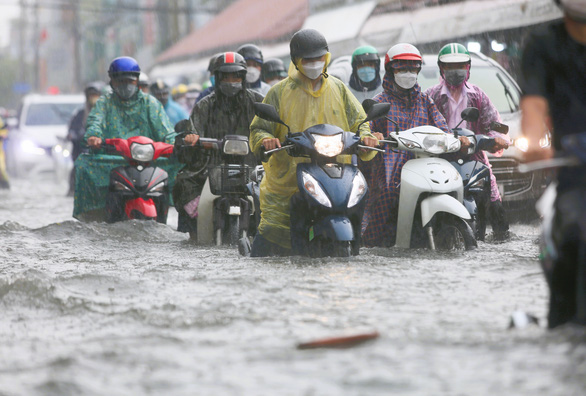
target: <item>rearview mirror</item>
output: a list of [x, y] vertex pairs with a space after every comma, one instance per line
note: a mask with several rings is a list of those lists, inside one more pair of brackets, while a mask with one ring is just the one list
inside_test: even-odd
[[255, 102], [253, 105], [255, 111], [255, 115], [265, 120], [281, 124], [287, 127], [290, 133], [288, 125], [283, 122], [280, 118], [275, 107], [272, 105], [264, 103]]
[[479, 118], [480, 114], [478, 109], [474, 107], [468, 107], [462, 111], [461, 116], [462, 119], [468, 122], [476, 122]]
[[367, 114], [366, 120], [369, 121], [379, 118], [380, 118], [387, 115], [390, 109], [390, 103], [375, 103], [371, 105]]
[[507, 134], [509, 131], [509, 127], [505, 124], [500, 123], [495, 121], [492, 121], [490, 125], [490, 130], [492, 130], [503, 134]]
[[193, 130], [193, 128], [190, 120], [188, 119], [184, 119], [186, 120], [182, 120], [175, 124], [174, 128], [175, 132], [179, 133], [186, 132]]

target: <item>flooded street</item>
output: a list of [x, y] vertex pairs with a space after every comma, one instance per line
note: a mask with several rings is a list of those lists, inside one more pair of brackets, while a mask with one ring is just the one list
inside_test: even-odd
[[[267, 258], [263, 259], [241, 258], [235, 249], [195, 246], [187, 241], [187, 235], [175, 232], [176, 212], [171, 208], [169, 225], [137, 221], [114, 224], [80, 223], [71, 217], [73, 198], [65, 197], [66, 185], [51, 181], [15, 181], [11, 191], [0, 190], [0, 395], [390, 395], [583, 395], [586, 391], [586, 346], [584, 334], [570, 328], [548, 332], [545, 328], [547, 289], [537, 258], [538, 224], [513, 224], [514, 239], [502, 244], [481, 243], [476, 251], [455, 254], [394, 249], [363, 249], [359, 257], [348, 259]], [[378, 331], [380, 338], [349, 349], [297, 350], [296, 344], [321, 338], [371, 332]], [[508, 330], [511, 313], [518, 310], [538, 316], [541, 325]]]

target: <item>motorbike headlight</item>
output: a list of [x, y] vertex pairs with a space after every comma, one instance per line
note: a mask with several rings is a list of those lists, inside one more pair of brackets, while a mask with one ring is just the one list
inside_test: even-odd
[[342, 133], [340, 133], [335, 135], [327, 136], [316, 134], [311, 134], [315, 140], [314, 146], [317, 152], [322, 155], [328, 157], [333, 157], [339, 155], [342, 151], [344, 147], [342, 139]]
[[410, 149], [419, 148], [421, 148], [421, 145], [416, 142], [413, 141], [405, 138], [399, 137], [399, 139], [403, 145]]
[[114, 181], [113, 184], [114, 190], [117, 191], [132, 191], [127, 186], [117, 181]]
[[67, 158], [71, 156], [71, 152], [67, 149], [63, 149], [62, 153], [63, 157], [66, 157]]
[[439, 154], [447, 152], [448, 145], [447, 147], [448, 141], [447, 142], [448, 134], [426, 134], [423, 140], [423, 146], [424, 150], [432, 154]]
[[326, 207], [331, 208], [332, 206], [331, 202], [316, 179], [312, 176], [305, 172], [302, 172], [303, 184], [304, 190], [322, 205]]
[[63, 147], [60, 145], [58, 144], [54, 146], [53, 149], [55, 153], [59, 153], [63, 152]]
[[230, 155], [235, 155], [244, 156], [249, 153], [249, 146], [247, 141], [243, 140], [226, 140], [224, 143], [223, 150], [225, 154]]
[[362, 173], [358, 172], [354, 178], [352, 182], [352, 188], [347, 206], [350, 208], [354, 206], [362, 199], [365, 194], [367, 190], [367, 184]]
[[165, 182], [160, 182], [152, 188], [151, 187], [150, 192], [164, 192]]
[[141, 162], [148, 162], [152, 160], [154, 156], [154, 146], [151, 144], [146, 144], [132, 143], [130, 147], [131, 157], [135, 160]]
[[45, 155], [46, 154], [45, 150], [41, 147], [40, 147], [32, 141], [30, 140], [23, 140], [20, 145], [21, 150], [24, 152], [31, 154], [41, 155]]
[[[524, 152], [528, 151], [529, 144], [529, 140], [524, 136], [514, 139], [514, 143], [513, 143], [515, 147]], [[546, 148], [550, 146], [551, 144], [551, 140], [549, 135], [546, 135], [546, 136], [540, 139], [539, 142], [541, 148]]]

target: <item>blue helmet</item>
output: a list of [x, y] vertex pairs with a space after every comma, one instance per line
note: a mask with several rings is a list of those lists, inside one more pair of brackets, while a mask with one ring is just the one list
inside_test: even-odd
[[135, 75], [138, 80], [141, 70], [137, 62], [134, 58], [130, 57], [122, 56], [124, 57], [119, 57], [113, 60], [110, 65], [108, 70], [108, 74], [111, 78], [116, 77], [120, 75], [125, 74]]

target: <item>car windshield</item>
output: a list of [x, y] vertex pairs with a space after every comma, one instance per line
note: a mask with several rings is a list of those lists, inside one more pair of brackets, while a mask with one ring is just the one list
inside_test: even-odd
[[[518, 111], [519, 103], [521, 94], [515, 84], [511, 81], [509, 77], [499, 70], [491, 67], [476, 66], [471, 69], [470, 82], [480, 87], [488, 96], [493, 104], [501, 114]], [[439, 68], [430, 66], [422, 68], [417, 80], [423, 91], [436, 84], [440, 81]]]
[[31, 104], [28, 109], [26, 116], [25, 125], [33, 126], [50, 125], [64, 125], [68, 124], [75, 111], [83, 106], [83, 104], [77, 103], [38, 103], [36, 104]]

